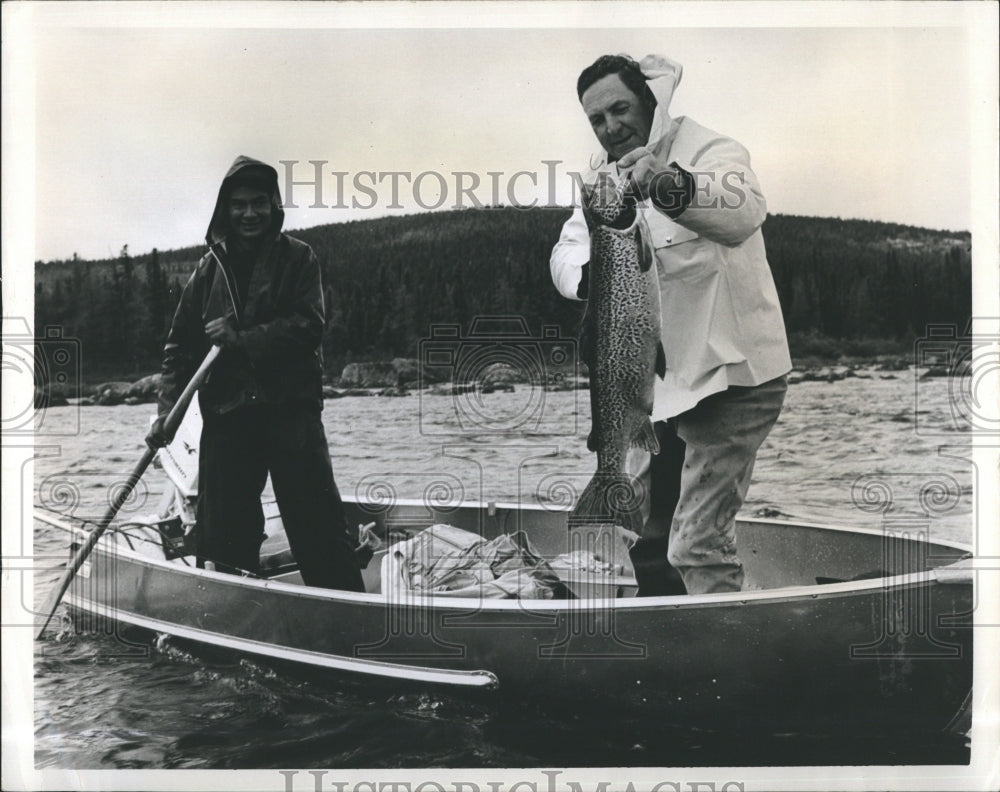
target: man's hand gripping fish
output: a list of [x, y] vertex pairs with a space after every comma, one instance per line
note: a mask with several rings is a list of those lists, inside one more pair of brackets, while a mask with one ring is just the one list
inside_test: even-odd
[[593, 188], [583, 188], [583, 209], [591, 238], [588, 302], [581, 335], [581, 355], [589, 367], [592, 420], [588, 448], [598, 454], [598, 467], [569, 518], [570, 526], [615, 524], [641, 534], [640, 498], [634, 491], [625, 469], [626, 455], [632, 446], [657, 454], [660, 448], [650, 419], [652, 413], [654, 378], [665, 374], [665, 356], [661, 342], [659, 290], [651, 253], [644, 241], [645, 226], [627, 189], [627, 177], [616, 188], [606, 176]]

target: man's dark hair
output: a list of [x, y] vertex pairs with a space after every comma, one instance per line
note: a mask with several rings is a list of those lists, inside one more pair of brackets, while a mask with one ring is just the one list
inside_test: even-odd
[[651, 109], [656, 106], [656, 101], [637, 62], [627, 55], [603, 55], [581, 72], [577, 82], [578, 98], [582, 101], [583, 94], [594, 84], [608, 75], [617, 74], [625, 85]]

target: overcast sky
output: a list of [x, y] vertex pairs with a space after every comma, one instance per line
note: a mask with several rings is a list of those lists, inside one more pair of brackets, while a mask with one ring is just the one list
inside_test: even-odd
[[[238, 11], [222, 20], [196, 15], [183, 19], [133, 12], [132, 4], [104, 19], [80, 9], [37, 17], [31, 51], [34, 72], [35, 259], [114, 256], [126, 243], [133, 252], [172, 248], [202, 241], [220, 179], [236, 154], [298, 163], [291, 169], [295, 180], [312, 180], [315, 159], [324, 170], [323, 193], [297, 186], [285, 227], [298, 228], [459, 201], [456, 178], [481, 181], [473, 196], [487, 204], [571, 199], [569, 172], [585, 168], [591, 153], [599, 150], [574, 94], [577, 73], [601, 53], [626, 52], [638, 58], [652, 51], [684, 64], [683, 79], [670, 110], [739, 140], [749, 149], [771, 212], [887, 220], [935, 228], [969, 230], [972, 110], [982, 94], [976, 83], [969, 26], [898, 26], [916, 21], [899, 14], [875, 16], [871, 27], [850, 27], [856, 19], [824, 15], [825, 26], [791, 27], [809, 19], [774, 11], [768, 27], [737, 27], [749, 14], [668, 13], [677, 6], [643, 6], [643, 17], [603, 7], [526, 19], [542, 27], [392, 28], [393, 16], [373, 14], [370, 22], [383, 28], [336, 29], [336, 24], [366, 24], [334, 8], [256, 15]], [[416, 184], [397, 176], [398, 200], [393, 201], [391, 175], [400, 170], [414, 176], [433, 171]], [[464, 15], [449, 14], [449, 25], [483, 25], [469, 7]], [[242, 12], [255, 29], [233, 29]], [[652, 18], [648, 29], [635, 29], [633, 19]], [[355, 188], [356, 179], [378, 197]]]

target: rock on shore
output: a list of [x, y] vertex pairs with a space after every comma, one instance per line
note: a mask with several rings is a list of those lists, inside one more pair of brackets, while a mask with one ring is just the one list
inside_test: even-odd
[[[589, 388], [589, 381], [584, 372], [556, 372], [546, 376], [542, 383], [532, 382], [529, 374], [505, 363], [495, 363], [473, 374], [475, 380], [463, 382], [451, 381], [455, 371], [447, 367], [420, 367], [418, 359], [396, 358], [389, 362], [382, 361], [349, 363], [344, 369], [339, 380], [323, 384], [323, 397], [327, 399], [368, 396], [400, 397], [409, 395], [413, 389], [424, 387], [428, 395], [452, 396], [473, 393], [510, 393], [521, 387], [540, 387], [547, 391], [564, 391]], [[34, 397], [36, 410], [67, 405], [79, 395], [81, 405], [147, 404], [156, 402], [161, 379], [160, 374], [151, 374], [134, 382], [110, 381], [70, 394], [55, 386], [50, 388], [36, 387]], [[914, 366], [913, 360], [903, 357], [886, 356], [862, 361], [841, 360], [838, 364], [825, 364], [815, 359], [799, 362], [788, 376], [789, 384], [808, 382], [835, 383], [849, 378], [870, 379], [893, 379], [907, 374]], [[960, 361], [965, 366], [931, 360], [916, 368], [921, 378], [961, 376], [970, 374], [969, 361]]]
[[93, 403], [102, 406], [112, 406], [122, 404], [131, 394], [132, 382], [111, 382], [103, 383], [95, 387], [92, 397]]
[[88, 387], [78, 388], [74, 386], [72, 394], [56, 386], [47, 388], [35, 386], [35, 409], [41, 409], [48, 407], [65, 406], [71, 403], [69, 399], [77, 400], [80, 405], [114, 406], [121, 404], [145, 404], [157, 402], [160, 383], [160, 374], [154, 374], [142, 378], [134, 382], [122, 381], [111, 381]]
[[157, 373], [142, 378], [132, 384], [126, 398], [140, 399], [143, 403], [150, 401], [157, 401], [161, 379], [161, 375]]
[[382, 362], [366, 362], [364, 363], [350, 363], [344, 369], [340, 377], [339, 384], [341, 388], [380, 388], [398, 385], [399, 375], [392, 363]]
[[810, 365], [798, 362], [788, 376], [789, 385], [803, 382], [838, 382], [849, 378], [870, 379], [897, 379], [897, 372], [908, 372], [914, 362], [908, 358], [896, 356], [881, 356], [874, 360], [858, 361], [842, 360], [837, 364], [820, 364]]
[[421, 368], [418, 360], [411, 358], [396, 358], [389, 362], [379, 361], [350, 363], [345, 366], [337, 383], [340, 388], [412, 388], [447, 381], [452, 373], [439, 367], [425, 366]]

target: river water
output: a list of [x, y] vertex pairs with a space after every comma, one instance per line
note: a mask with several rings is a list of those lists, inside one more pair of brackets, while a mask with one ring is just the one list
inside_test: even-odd
[[[131, 653], [107, 635], [78, 632], [63, 618], [54, 622], [49, 639], [35, 645], [35, 763], [38, 768], [161, 768], [650, 767], [864, 764], [942, 764], [968, 761], [964, 739], [944, 736], [842, 735], [835, 739], [800, 735], [694, 733], [678, 725], [617, 721], [611, 729], [597, 712], [552, 713], [527, 704], [441, 692], [414, 691], [359, 679], [313, 679], [257, 661], [209, 654], [167, 641]], [[970, 428], [953, 415], [958, 380], [922, 378], [904, 370], [889, 378], [877, 371], [835, 383], [803, 382], [790, 387], [782, 417], [760, 452], [744, 514], [879, 528], [895, 522], [934, 536], [972, 544], [975, 470], [970, 461]], [[450, 497], [504, 501], [556, 501], [564, 495], [555, 480], [587, 481], [596, 463], [584, 444], [590, 423], [587, 391], [543, 392], [517, 385], [514, 392], [462, 397], [416, 393], [400, 398], [354, 397], [327, 401], [324, 414], [338, 482], [345, 495], [379, 493], [417, 499], [446, 488]], [[52, 408], [36, 416], [35, 502], [78, 516], [93, 516], [105, 510], [109, 488], [124, 478], [141, 454], [152, 406], [84, 407]], [[150, 513], [165, 487], [163, 472], [151, 471], [123, 515]], [[36, 523], [35, 554], [57, 556], [65, 552], [50, 531]], [[51, 568], [36, 576], [36, 605], [61, 573]]]

